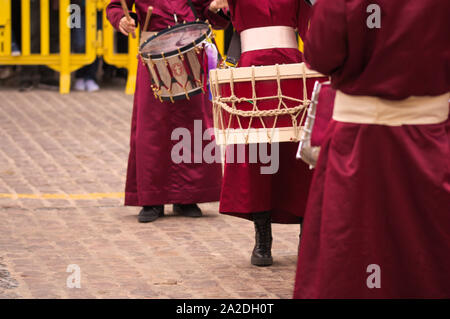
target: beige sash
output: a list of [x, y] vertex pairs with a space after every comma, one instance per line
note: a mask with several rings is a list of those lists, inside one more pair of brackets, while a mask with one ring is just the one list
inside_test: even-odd
[[267, 27], [253, 28], [245, 30], [240, 33], [241, 41], [241, 51], [244, 52], [258, 50], [278, 48], [298, 48], [297, 37], [294, 28], [286, 26], [269, 26]]
[[450, 92], [439, 96], [413, 96], [403, 100], [388, 100], [377, 97], [349, 95], [337, 90], [333, 114], [333, 119], [342, 122], [366, 124], [376, 124], [392, 126], [424, 124], [435, 124], [443, 122], [447, 120], [449, 115], [449, 104]]

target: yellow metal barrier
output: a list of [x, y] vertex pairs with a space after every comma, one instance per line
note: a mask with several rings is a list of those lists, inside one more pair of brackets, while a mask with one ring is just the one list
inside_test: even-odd
[[0, 13], [0, 60], [2, 56], [11, 56], [11, 4], [9, 0], [0, 0], [0, 6], [2, 9]]
[[[11, 52], [12, 34], [11, 19], [12, 0], [0, 0], [0, 65], [45, 65], [60, 73], [60, 93], [65, 94], [70, 92], [71, 71], [72, 72], [95, 61], [96, 56], [102, 56], [105, 62], [120, 68], [125, 68], [129, 71], [125, 92], [132, 95], [135, 89], [138, 58], [137, 60], [139, 42], [138, 37], [134, 40], [130, 35], [128, 46], [128, 53], [115, 53], [114, 37], [115, 31], [107, 19], [105, 9], [110, 0], [85, 0], [86, 45], [85, 53], [71, 53], [71, 32], [68, 23], [70, 16], [70, 0], [59, 0], [59, 53], [50, 53], [50, 28], [55, 26], [50, 25], [50, 0], [40, 0], [40, 53], [31, 52], [31, 20], [30, 15], [31, 11], [30, 0], [21, 0], [21, 55], [12, 57]], [[213, 30], [220, 53], [224, 56], [224, 31]], [[97, 11], [103, 11], [102, 30], [97, 30]]]
[[[128, 53], [116, 53], [114, 49], [115, 45], [114, 38], [115, 31], [107, 19], [105, 9], [110, 0], [87, 0], [85, 10], [86, 20], [86, 40], [85, 53], [71, 53], [71, 33], [68, 25], [70, 0], [59, 0], [59, 33], [60, 53], [50, 53], [50, 18], [49, 14], [50, 0], [40, 0], [40, 53], [31, 53], [30, 10], [30, 0], [21, 0], [21, 55], [16, 57], [11, 56], [11, 42], [12, 38], [11, 17], [11, 6], [12, 0], [0, 0], [0, 58], [0, 65], [45, 65], [60, 73], [60, 94], [70, 93], [70, 73], [93, 62], [97, 56], [102, 56], [105, 62], [120, 68], [126, 68], [129, 72], [125, 92], [133, 95], [135, 88], [138, 59], [137, 58], [139, 47], [139, 37], [134, 39], [130, 36], [128, 40]], [[214, 30], [215, 40], [221, 55], [225, 57], [225, 32], [221, 30]], [[102, 30], [97, 30], [97, 11], [103, 11]], [[303, 52], [303, 43], [299, 36], [299, 49]]]
[[213, 30], [214, 35], [215, 37], [215, 41], [219, 51], [223, 58], [226, 54], [225, 49], [225, 31], [223, 30]]
[[[102, 54], [105, 62], [120, 68], [127, 68], [128, 72], [128, 77], [125, 92], [128, 94], [133, 94], [135, 89], [137, 71], [138, 61], [137, 57], [139, 49], [139, 32], [136, 32], [136, 37], [134, 40], [130, 35], [128, 38], [128, 53], [115, 53], [114, 48], [114, 38], [115, 30], [106, 18], [106, 10], [103, 10], [103, 44], [102, 46], [103, 50]], [[105, 8], [110, 1], [105, 1], [103, 8]]]
[[68, 9], [70, 4], [70, 0], [59, 0], [59, 37], [60, 53], [50, 53], [50, 21], [49, 14], [50, 0], [40, 0], [40, 53], [30, 53], [31, 42], [30, 23], [30, 0], [21, 0], [21, 56], [11, 57], [11, 0], [0, 0], [0, 6], [2, 9], [0, 13], [0, 65], [45, 65], [56, 71], [60, 72], [60, 93], [64, 94], [70, 92], [70, 73], [82, 67], [82, 66], [91, 64], [96, 59], [97, 33], [97, 23], [96, 16], [97, 12], [96, 1], [86, 1], [86, 50], [84, 54], [79, 54], [71, 53], [71, 36], [68, 22], [70, 15]]

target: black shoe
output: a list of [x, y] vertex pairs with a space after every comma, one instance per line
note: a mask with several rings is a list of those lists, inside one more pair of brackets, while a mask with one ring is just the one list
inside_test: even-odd
[[201, 209], [195, 204], [175, 204], [174, 203], [173, 208], [174, 213], [184, 216], [189, 217], [202, 217], [203, 215]]
[[251, 257], [251, 264], [257, 266], [269, 266], [273, 264], [273, 259], [271, 255], [272, 240], [271, 225], [271, 219], [270, 212], [264, 212], [260, 213], [254, 213], [253, 217], [255, 229], [255, 245]]
[[154, 221], [160, 217], [164, 216], [164, 208], [163, 204], [158, 206], [144, 206], [140, 212], [138, 216], [138, 221], [141, 223], [145, 223], [152, 222]]

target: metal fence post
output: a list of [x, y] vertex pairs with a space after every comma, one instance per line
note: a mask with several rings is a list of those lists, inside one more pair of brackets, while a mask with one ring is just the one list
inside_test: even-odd
[[0, 6], [3, 10], [0, 10], [0, 56], [7, 56], [11, 55], [11, 5], [10, 0], [0, 0]]
[[70, 29], [68, 26], [69, 13], [68, 10], [70, 4], [70, 0], [60, 0], [59, 6], [60, 43], [60, 58], [61, 62], [60, 67], [60, 94], [66, 94], [70, 92], [70, 86], [71, 82], [70, 73], [70, 49], [71, 51]]

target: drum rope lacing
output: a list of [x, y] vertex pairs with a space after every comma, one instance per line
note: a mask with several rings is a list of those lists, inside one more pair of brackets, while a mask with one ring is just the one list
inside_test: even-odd
[[[311, 101], [307, 98], [306, 71], [303, 67], [302, 82], [303, 80], [303, 99], [299, 99], [284, 95], [281, 88], [281, 80], [279, 66], [277, 63], [276, 66], [277, 96], [257, 97], [256, 93], [255, 67], [253, 65], [251, 78], [252, 86], [252, 98], [244, 97], [240, 98], [235, 95], [234, 88], [234, 78], [233, 69], [231, 69], [230, 85], [231, 93], [229, 97], [220, 97], [219, 93], [218, 84], [216, 83], [215, 88], [216, 98], [212, 101], [215, 106], [214, 111], [214, 117], [215, 121], [221, 121], [221, 127], [225, 127], [223, 121], [223, 117], [220, 111], [222, 109], [232, 115], [229, 119], [227, 128], [229, 128], [234, 114], [235, 115], [240, 129], [246, 131], [245, 136], [245, 143], [248, 144], [249, 137], [252, 123], [254, 118], [258, 118], [266, 131], [268, 142], [271, 143], [275, 132], [278, 116], [287, 115], [291, 115], [292, 125], [295, 131], [295, 137], [297, 141], [300, 135], [301, 127], [298, 123], [303, 123], [307, 108]], [[278, 98], [278, 105], [277, 109], [267, 110], [258, 110], [257, 101], [274, 100]], [[248, 102], [253, 105], [252, 111], [237, 110], [236, 103]], [[268, 130], [262, 117], [275, 117], [272, 127]], [[239, 117], [250, 117], [248, 127], [244, 128]], [[300, 103], [293, 108], [286, 105], [285, 100], [287, 100]], [[228, 141], [228, 130], [225, 131], [225, 141]], [[302, 112], [300, 121], [296, 120]]]

